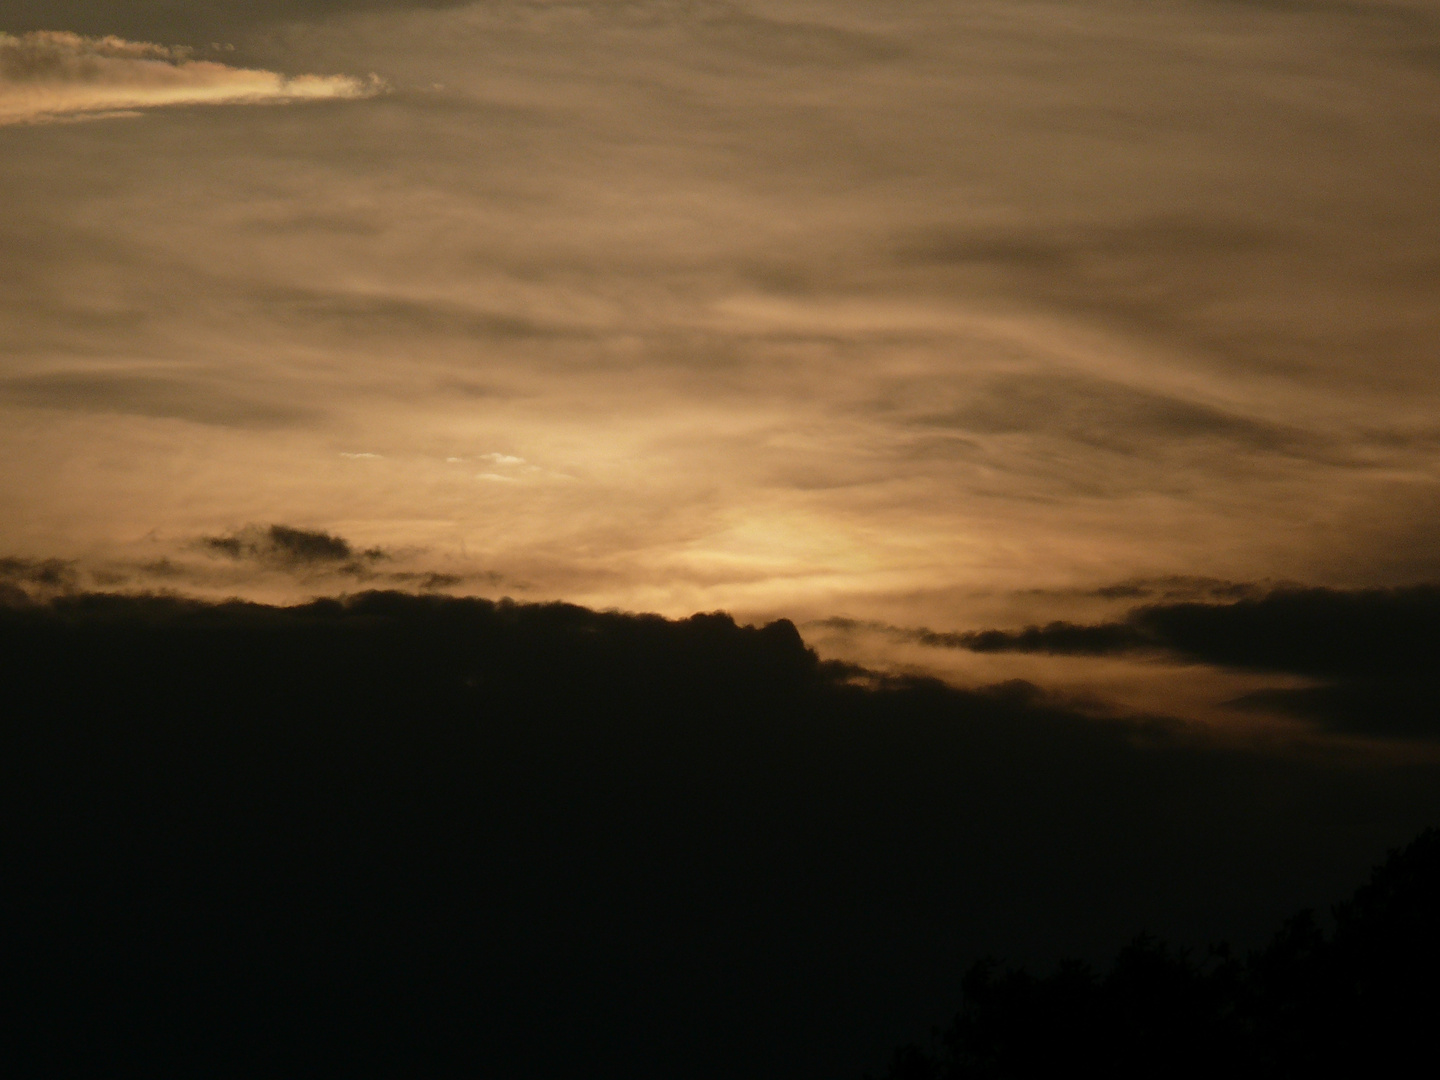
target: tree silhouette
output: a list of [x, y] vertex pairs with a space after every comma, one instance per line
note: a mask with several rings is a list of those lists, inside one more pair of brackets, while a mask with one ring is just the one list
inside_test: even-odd
[[1328, 1076], [1397, 1075], [1433, 1055], [1433, 1026], [1440, 1003], [1440, 831], [1430, 829], [1390, 856], [1348, 900], [1334, 907], [1334, 929], [1327, 934], [1310, 910], [1288, 918], [1266, 946], [1240, 961], [1219, 945], [1200, 960], [1143, 934], [1118, 953], [1103, 979], [1082, 963], [1067, 960], [1044, 978], [985, 959], [973, 964], [962, 980], [962, 1006], [931, 1052], [911, 1044], [896, 1051], [884, 1080], [1001, 1080], [1062, 1075], [1079, 1071], [1118, 1078], [1215, 1076], [1279, 1078]]

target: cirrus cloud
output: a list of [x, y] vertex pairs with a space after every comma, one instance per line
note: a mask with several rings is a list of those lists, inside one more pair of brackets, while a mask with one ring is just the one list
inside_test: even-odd
[[382, 87], [377, 77], [362, 79], [344, 75], [284, 75], [273, 71], [235, 67], [210, 60], [193, 59], [189, 50], [113, 37], [88, 37], [64, 31], [39, 31], [17, 35], [0, 32], [0, 125], [96, 118], [166, 105], [273, 103], [372, 96]]

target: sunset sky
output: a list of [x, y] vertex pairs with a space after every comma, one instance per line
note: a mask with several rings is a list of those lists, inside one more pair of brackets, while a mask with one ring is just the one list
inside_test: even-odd
[[[1377, 1026], [1313, 978], [1339, 902], [1392, 850], [1419, 836], [1430, 892], [1406, 909], [1388, 884], [1352, 910], [1421, 912], [1393, 950], [1434, 986], [1440, 760], [1440, 0], [0, 0], [0, 1039], [20, 1076], [510, 1077], [541, 1080], [856, 1080], [942, 1030], [982, 971], [1092, 971], [1142, 1005], [1121, 1017], [1125, 1053], [1199, 1061], [1164, 1009], [1214, 1008], [1237, 1031], [1250, 1021], [1191, 988], [1192, 960], [1273, 1021], [1298, 1054], [1419, 1045], [1440, 1002], [1356, 967], [1354, 1001], [1405, 1003]], [[1104, 1059], [1069, 1071], [1125, 1077]]]
[[[943, 647], [973, 630], [1122, 619], [1135, 604], [1239, 599], [1281, 585], [1363, 590], [1440, 578], [1440, 213], [1440, 6], [1430, 0], [854, 0], [484, 0], [478, 3], [0, 1], [0, 551], [13, 587], [150, 590], [286, 601], [377, 586], [572, 602], [673, 616], [724, 608], [745, 621], [790, 617], [822, 654], [976, 683], [1018, 677], [1147, 710], [1239, 723], [1226, 700], [1303, 683], [1306, 671], [1211, 666], [1201, 654], [1161, 659]], [[285, 529], [339, 538], [330, 554], [287, 547]]]

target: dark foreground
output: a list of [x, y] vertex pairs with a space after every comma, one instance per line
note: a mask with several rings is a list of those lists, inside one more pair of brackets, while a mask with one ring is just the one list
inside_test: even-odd
[[1309, 753], [1249, 753], [1203, 745], [1163, 724], [1088, 719], [1020, 684], [967, 693], [925, 683], [853, 686], [843, 670], [819, 664], [787, 622], [747, 630], [718, 615], [677, 622], [580, 610], [374, 594], [291, 609], [93, 596], [0, 609], [0, 669], [7, 705], [0, 735], [5, 1050], [12, 1074], [280, 1075], [690, 1078], [853, 1077], [944, 1019], [961, 995], [961, 974], [982, 954], [1039, 964], [1061, 955], [1107, 956], [1142, 928], [1179, 941], [1259, 944], [1285, 912], [1342, 895], [1386, 849], [1440, 816], [1440, 769], [1424, 764], [1353, 765]]
[[1399, 1076], [1428, 1071], [1435, 1066], [1434, 1028], [1440, 1009], [1440, 832], [1432, 829], [1389, 857], [1350, 898], [1333, 909], [1333, 928], [1306, 909], [1289, 918], [1265, 946], [1241, 956], [1221, 944], [1199, 954], [1142, 936], [1120, 951], [1103, 977], [1082, 961], [1066, 961], [1044, 978], [979, 960], [962, 980], [963, 1004], [955, 1019], [925, 1047], [911, 1043], [896, 1050], [884, 1080], [1035, 1080], [1078, 1073], [1116, 1078], [1187, 1077], [1289, 1078]]

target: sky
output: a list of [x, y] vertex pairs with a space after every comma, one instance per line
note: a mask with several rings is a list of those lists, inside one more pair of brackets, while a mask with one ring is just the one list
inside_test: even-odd
[[91, 1074], [132, 1053], [148, 1073], [274, 1072], [269, 1054], [327, 1046], [384, 1075], [416, 1071], [415, 1049], [444, 1033], [487, 1075], [850, 1079], [954, 1014], [963, 968], [985, 954], [1042, 968], [1069, 954], [1099, 963], [1143, 929], [1179, 943], [1257, 945], [1296, 907], [1325, 911], [1393, 847], [1440, 819], [1440, 212], [1440, 0], [216, 0], [0, 0], [0, 685], [29, 707], [0, 724], [0, 950], [16, 960], [0, 990], [40, 1058], [92, 1053]]
[[[938, 647], [936, 635], [1121, 620], [1142, 603], [1229, 602], [1279, 587], [1363, 590], [1418, 584], [1437, 577], [1440, 281], [1440, 7], [1429, 0], [733, 2], [116, 2], [3, 0], [0, 14], [0, 543], [11, 580], [33, 591], [54, 559], [71, 587], [290, 600], [375, 586], [665, 613], [724, 610], [753, 621], [790, 617], [822, 654], [971, 684], [1020, 677], [1135, 707], [1253, 728], [1267, 714], [1226, 704], [1260, 691], [1300, 687], [1310, 675], [1179, 658]], [[334, 557], [296, 558], [272, 527], [336, 539]]]

